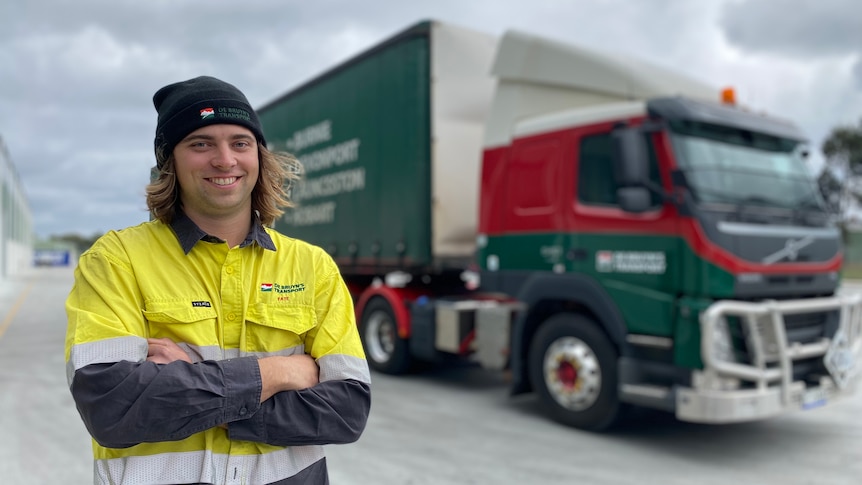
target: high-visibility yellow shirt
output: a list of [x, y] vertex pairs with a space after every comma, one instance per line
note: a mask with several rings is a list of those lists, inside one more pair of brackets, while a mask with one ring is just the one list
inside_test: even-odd
[[[183, 214], [170, 226], [154, 221], [103, 235], [80, 259], [75, 272], [75, 283], [66, 302], [68, 325], [65, 352], [69, 385], [84, 423], [93, 437], [96, 483], [127, 484], [192, 483], [294, 483], [291, 478], [326, 474], [322, 444], [355, 442], [364, 428], [370, 405], [370, 376], [356, 327], [352, 299], [334, 262], [322, 249], [256, 224], [244, 243], [235, 248], [204, 234]], [[260, 405], [261, 381], [256, 359], [266, 355], [311, 354], [320, 367], [320, 384], [306, 390], [281, 392]], [[155, 364], [147, 361], [147, 339], [170, 338], [189, 353], [194, 363]]]

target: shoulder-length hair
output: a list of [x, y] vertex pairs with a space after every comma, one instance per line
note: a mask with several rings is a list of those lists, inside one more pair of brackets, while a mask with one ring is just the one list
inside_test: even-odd
[[[290, 198], [290, 189], [302, 172], [302, 164], [292, 155], [285, 152], [271, 152], [265, 147], [258, 145], [259, 171], [258, 179], [252, 193], [252, 210], [258, 211], [261, 222], [267, 226], [271, 226], [283, 214], [285, 209], [294, 205]], [[179, 187], [175, 170], [175, 160], [172, 154], [166, 157], [157, 178], [146, 186], [146, 201], [151, 217], [169, 225], [173, 220], [181, 203], [179, 196]]]

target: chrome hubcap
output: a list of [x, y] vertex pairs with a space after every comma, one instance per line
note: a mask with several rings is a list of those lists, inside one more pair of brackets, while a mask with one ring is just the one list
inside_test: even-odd
[[369, 358], [378, 363], [384, 363], [389, 360], [394, 352], [397, 332], [393, 321], [384, 311], [376, 311], [368, 317], [365, 334], [366, 345]]
[[597, 357], [589, 346], [580, 339], [573, 337], [563, 337], [554, 341], [548, 348], [545, 354], [543, 367], [546, 386], [554, 400], [566, 409], [577, 411], [583, 410], [595, 403], [601, 390], [601, 370]]

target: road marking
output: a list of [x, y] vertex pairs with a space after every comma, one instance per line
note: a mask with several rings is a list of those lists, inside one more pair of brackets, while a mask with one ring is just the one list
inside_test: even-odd
[[29, 293], [35, 283], [30, 283], [21, 294], [18, 298], [10, 311], [6, 316], [2, 323], [0, 323], [0, 338], [2, 338], [5, 332], [10, 325], [13, 319]]

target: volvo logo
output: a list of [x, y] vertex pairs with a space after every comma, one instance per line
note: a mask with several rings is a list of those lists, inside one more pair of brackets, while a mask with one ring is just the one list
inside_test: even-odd
[[815, 237], [811, 236], [807, 236], [800, 239], [788, 239], [782, 249], [763, 258], [762, 262], [765, 264], [772, 264], [785, 259], [792, 261], [796, 261], [799, 255], [799, 251], [804, 248], [813, 243]]

